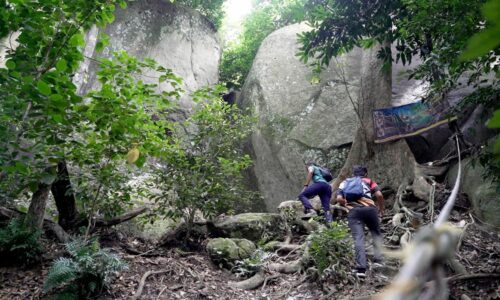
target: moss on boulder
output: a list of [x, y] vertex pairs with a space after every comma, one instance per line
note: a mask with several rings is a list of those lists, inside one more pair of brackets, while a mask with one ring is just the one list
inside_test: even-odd
[[246, 239], [218, 238], [216, 238], [209, 241], [206, 247], [208, 253], [211, 259], [217, 264], [227, 267], [233, 266], [235, 261], [240, 260], [251, 257], [251, 256], [256, 249], [256, 247], [254, 243]]
[[271, 240], [284, 238], [286, 231], [286, 225], [284, 219], [279, 214], [271, 213], [245, 213], [227, 217], [219, 221], [214, 224], [216, 230], [219, 236], [234, 238], [244, 238], [256, 242], [256, 241], [265, 242]]

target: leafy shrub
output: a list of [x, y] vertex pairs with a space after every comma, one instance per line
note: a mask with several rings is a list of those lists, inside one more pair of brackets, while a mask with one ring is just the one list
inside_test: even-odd
[[350, 272], [350, 265], [352, 258], [352, 245], [351, 241], [348, 237], [348, 228], [343, 222], [332, 222], [330, 227], [314, 233], [310, 237], [310, 247], [309, 252], [321, 276], [329, 275], [337, 280], [345, 279]]
[[261, 249], [257, 249], [251, 257], [241, 260], [236, 261], [235, 265], [231, 271], [238, 277], [248, 278], [252, 276], [261, 270], [263, 265], [267, 262], [276, 257], [276, 255], [272, 252], [268, 252]]
[[249, 156], [243, 153], [242, 145], [253, 129], [254, 117], [246, 115], [237, 108], [226, 103], [220, 98], [221, 86], [217, 86], [213, 89], [203, 89], [196, 92], [193, 96], [199, 103], [192, 114], [185, 123], [185, 128], [195, 128], [191, 134], [182, 136], [181, 133], [175, 143], [165, 150], [164, 157], [164, 164], [157, 167], [154, 174], [156, 186], [162, 193], [150, 196], [158, 205], [157, 211], [163, 216], [176, 218], [183, 217], [188, 227], [187, 240], [197, 211], [201, 211], [205, 217], [212, 217], [221, 213], [226, 213], [237, 205], [245, 202], [252, 201], [254, 193], [245, 190], [242, 172], [250, 166], [252, 162]]
[[97, 239], [85, 240], [77, 239], [66, 244], [66, 249], [71, 257], [69, 258], [63, 257], [56, 260], [50, 269], [45, 284], [45, 290], [49, 290], [66, 285], [66, 289], [64, 295], [72, 294], [84, 298], [100, 294], [109, 284], [114, 273], [126, 269], [127, 265], [116, 255], [100, 248]]
[[42, 232], [38, 231], [34, 231], [30, 228], [20, 219], [15, 218], [10, 220], [6, 227], [0, 229], [0, 255], [2, 258], [2, 263], [21, 264], [27, 266], [32, 265], [39, 261], [40, 254], [42, 253], [42, 247], [39, 242], [38, 238]]

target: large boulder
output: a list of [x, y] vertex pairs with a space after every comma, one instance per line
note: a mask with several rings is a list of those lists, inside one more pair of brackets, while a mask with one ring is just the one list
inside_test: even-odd
[[[212, 23], [197, 12], [188, 8], [178, 6], [163, 0], [142, 0], [129, 2], [127, 9], [118, 9], [115, 13], [115, 21], [104, 29], [93, 29], [87, 35], [86, 55], [93, 57], [110, 57], [113, 51], [125, 49], [129, 54], [140, 59], [151, 58], [155, 60], [164, 67], [172, 69], [175, 74], [183, 78], [183, 89], [187, 92], [181, 99], [181, 108], [187, 112], [193, 104], [189, 99], [189, 93], [203, 86], [214, 84], [218, 82], [218, 69], [221, 52], [221, 48], [217, 33]], [[85, 68], [76, 77], [82, 93], [97, 87], [96, 73], [97, 65], [92, 59]], [[95, 52], [95, 39], [102, 30], [109, 36], [109, 45], [101, 52]], [[146, 82], [153, 82], [158, 83], [157, 74], [152, 73], [140, 78]], [[163, 83], [159, 85], [162, 90], [170, 89], [167, 84]]]
[[214, 223], [214, 230], [219, 237], [243, 238], [258, 242], [265, 242], [271, 240], [283, 238], [286, 234], [286, 225], [284, 220], [279, 214], [271, 213], [245, 213], [232, 216], [228, 216]]
[[264, 195], [267, 211], [274, 211], [281, 201], [295, 198], [300, 191], [305, 175], [304, 161], [312, 160], [332, 168], [334, 173], [343, 165], [357, 128], [357, 118], [350, 100], [357, 101], [361, 66], [361, 49], [356, 49], [335, 61], [321, 74], [320, 83], [316, 84], [310, 83], [313, 76], [311, 68], [299, 60], [296, 54], [298, 50], [297, 33], [309, 30], [306, 24], [295, 24], [280, 29], [271, 34], [262, 42], [244, 86], [240, 100], [240, 105], [252, 108], [258, 116], [258, 128], [251, 137], [251, 151], [254, 161], [254, 173], [257, 180], [257, 189]]
[[[493, 179], [484, 179], [484, 167], [477, 163], [472, 162], [471, 158], [467, 158], [462, 161], [462, 174], [460, 191], [467, 195], [472, 206], [474, 214], [482, 221], [493, 226], [495, 228], [500, 228], [500, 217], [498, 213], [500, 210], [500, 197], [498, 193], [499, 188], [499, 183], [493, 182]], [[455, 164], [450, 170], [448, 174], [448, 182], [450, 186], [454, 186], [458, 171], [458, 164]]]
[[256, 247], [254, 243], [246, 239], [219, 238], [215, 238], [210, 240], [207, 244], [206, 248], [208, 253], [210, 257], [216, 264], [220, 264], [224, 266], [231, 266], [238, 260], [245, 259], [251, 257], [256, 249]]

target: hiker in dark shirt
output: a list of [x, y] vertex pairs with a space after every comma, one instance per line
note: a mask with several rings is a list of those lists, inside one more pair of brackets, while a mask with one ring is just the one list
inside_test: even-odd
[[[358, 277], [365, 277], [365, 273], [367, 269], [367, 264], [366, 253], [364, 245], [364, 224], [370, 230], [374, 244], [374, 256], [373, 266], [381, 266], [381, 259], [380, 248], [382, 241], [379, 219], [384, 213], [384, 199], [379, 187], [374, 181], [367, 177], [367, 168], [363, 166], [353, 166], [353, 177], [347, 179], [342, 182], [339, 187], [336, 198], [337, 202], [349, 209], [348, 218], [348, 223], [355, 245], [356, 268], [355, 272]], [[361, 195], [356, 196], [356, 193], [351, 191], [356, 190], [356, 184], [362, 184]], [[376, 204], [373, 200], [373, 196], [377, 199]]]
[[[325, 214], [326, 223], [330, 223], [332, 220], [332, 215], [330, 211], [330, 201], [332, 194], [332, 189], [330, 185], [327, 181], [321, 174], [319, 167], [312, 163], [307, 163], [306, 166], [308, 172], [307, 175], [303, 190], [298, 197], [304, 206], [305, 217], [312, 217], [317, 215], [313, 208], [309, 200], [309, 199], [319, 195]], [[312, 180], [313, 184], [310, 184]]]

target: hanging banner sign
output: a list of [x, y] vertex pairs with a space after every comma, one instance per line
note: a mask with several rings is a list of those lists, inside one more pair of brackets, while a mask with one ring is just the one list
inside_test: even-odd
[[373, 117], [375, 137], [375, 143], [382, 143], [420, 134], [432, 128], [456, 119], [456, 116], [448, 116], [447, 106], [441, 103], [434, 104], [420, 101], [418, 102], [396, 107], [373, 110]]

